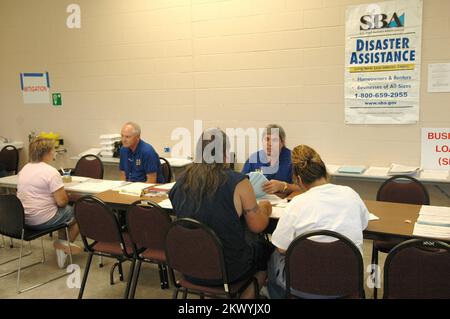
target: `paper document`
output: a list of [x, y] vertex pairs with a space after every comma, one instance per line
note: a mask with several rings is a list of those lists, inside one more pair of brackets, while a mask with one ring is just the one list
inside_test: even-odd
[[417, 223], [425, 225], [433, 225], [437, 226], [450, 227], [450, 216], [445, 216], [425, 215], [420, 215], [417, 221]]
[[338, 169], [339, 174], [340, 173], [357, 174], [361, 174], [366, 170], [366, 166], [343, 166]]
[[364, 173], [364, 175], [369, 176], [384, 177], [388, 175], [389, 167], [379, 167], [371, 166], [373, 167], [369, 167]]
[[413, 175], [419, 172], [420, 168], [418, 167], [407, 166], [396, 164], [392, 164], [388, 172], [388, 175]]
[[165, 191], [170, 191], [172, 189], [176, 182], [171, 182], [173, 183], [159, 184], [161, 185], [156, 185], [151, 189]]
[[268, 182], [268, 180], [262, 173], [258, 172], [250, 172], [248, 175], [253, 188], [255, 192], [256, 198], [260, 199], [258, 198], [265, 196], [266, 194], [263, 190], [263, 185]]
[[81, 157], [86, 155], [90, 155], [90, 154], [98, 156], [102, 150], [102, 148], [91, 148], [77, 155], [81, 158]]
[[71, 176], [72, 178], [72, 182], [79, 182], [77, 183], [89, 181], [92, 178], [87, 177], [77, 176]]
[[414, 236], [429, 237], [441, 239], [450, 239], [450, 227], [437, 226], [431, 225], [426, 225], [418, 223], [415, 223], [413, 234]]
[[173, 208], [172, 204], [169, 198], [166, 199], [158, 203], [159, 206], [165, 209], [173, 209]]
[[123, 184], [125, 182], [121, 181], [101, 180], [97, 180], [91, 179], [90, 180], [85, 182], [79, 183], [74, 186], [66, 187], [65, 186], [66, 190], [83, 193], [87, 193], [89, 194], [94, 193], [98, 193], [113, 189]]
[[271, 205], [277, 205], [283, 203], [287, 203], [287, 200], [281, 198], [276, 195], [272, 194], [267, 194], [261, 197], [258, 197], [258, 202], [263, 200], [267, 200], [269, 201]]
[[450, 207], [442, 206], [436, 206], [426, 205], [422, 205], [420, 210], [419, 213], [420, 217], [422, 215], [430, 215], [444, 217], [450, 217]]
[[141, 196], [143, 190], [152, 186], [156, 184], [152, 184], [140, 182], [134, 182], [128, 184], [114, 189], [114, 190], [118, 190], [120, 194], [130, 195], [135, 196]]
[[371, 213], [369, 213], [369, 221], [378, 220], [380, 220], [378, 219], [380, 218], [375, 215]]

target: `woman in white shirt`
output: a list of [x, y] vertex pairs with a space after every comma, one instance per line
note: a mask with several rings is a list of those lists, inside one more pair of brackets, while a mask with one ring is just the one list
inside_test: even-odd
[[[294, 178], [304, 193], [293, 198], [287, 207], [285, 212], [279, 220], [276, 228], [272, 236], [272, 242], [277, 248], [272, 255], [269, 262], [268, 273], [269, 278], [268, 287], [270, 298], [283, 298], [285, 294], [284, 254], [292, 241], [300, 235], [308, 231], [319, 230], [331, 230], [346, 236], [362, 251], [363, 243], [363, 230], [367, 227], [369, 215], [368, 210], [358, 194], [349, 187], [329, 183], [325, 164], [315, 150], [305, 145], [298, 145], [292, 152], [292, 161]], [[314, 240], [326, 242], [336, 240], [325, 236], [318, 236]]]

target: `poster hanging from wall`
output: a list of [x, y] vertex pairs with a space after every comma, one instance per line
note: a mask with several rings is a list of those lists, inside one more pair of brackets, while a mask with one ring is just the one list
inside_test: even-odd
[[421, 166], [423, 169], [440, 170], [445, 170], [450, 171], [450, 128], [422, 128], [421, 159]]
[[392, 1], [354, 6], [349, 7], [346, 12], [345, 83], [345, 122], [351, 124], [405, 124], [416, 123], [419, 119], [420, 75], [422, 17], [422, 0], [397, 0]]
[[25, 104], [50, 104], [50, 85], [49, 76], [48, 72], [44, 73], [20, 73], [20, 82], [23, 99]]

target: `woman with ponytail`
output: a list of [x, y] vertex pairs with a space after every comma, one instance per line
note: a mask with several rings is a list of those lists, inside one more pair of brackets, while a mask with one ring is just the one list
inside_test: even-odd
[[[367, 227], [369, 215], [367, 208], [358, 194], [349, 187], [329, 183], [326, 167], [319, 154], [309, 146], [299, 144], [292, 152], [293, 174], [297, 184], [305, 192], [293, 198], [286, 208], [285, 212], [279, 220], [276, 228], [272, 236], [272, 242], [277, 248], [272, 255], [269, 264], [269, 280], [268, 289], [271, 298], [283, 298], [285, 294], [284, 259], [284, 254], [292, 241], [298, 236], [308, 231], [321, 230], [330, 230], [341, 234], [352, 240], [362, 253], [363, 245], [363, 230]], [[331, 240], [324, 236], [316, 236], [315, 241], [326, 242]]]

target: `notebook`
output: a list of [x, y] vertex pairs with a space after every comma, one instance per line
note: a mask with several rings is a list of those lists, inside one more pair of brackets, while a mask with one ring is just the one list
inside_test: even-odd
[[419, 172], [420, 170], [420, 168], [419, 167], [415, 167], [407, 166], [396, 164], [392, 164], [388, 172], [388, 175], [413, 175]]
[[367, 167], [365, 166], [341, 166], [338, 170], [339, 173], [357, 174], [361, 174], [365, 171]]

